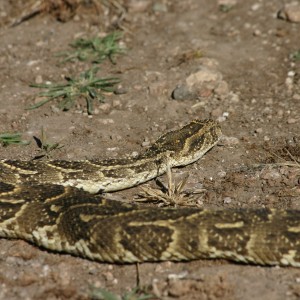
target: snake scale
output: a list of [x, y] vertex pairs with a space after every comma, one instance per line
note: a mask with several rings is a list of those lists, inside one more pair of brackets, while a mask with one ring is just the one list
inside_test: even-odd
[[170, 260], [175, 261], [215, 258], [222, 258], [238, 262], [265, 265], [276, 265], [300, 267], [300, 212], [296, 210], [252, 209], [231, 209], [215, 210], [192, 208], [154, 208], [122, 203], [104, 198], [100, 193], [128, 188], [145, 182], [166, 172], [167, 168], [186, 165], [195, 162], [217, 143], [221, 135], [220, 125], [211, 120], [195, 120], [179, 129], [169, 132], [162, 136], [148, 149], [137, 157], [110, 160], [62, 161], [55, 160], [45, 161], [30, 161], [4, 160], [0, 161], [0, 237], [24, 239], [34, 244], [53, 251], [64, 252], [102, 262], [119, 263], [127, 263]]

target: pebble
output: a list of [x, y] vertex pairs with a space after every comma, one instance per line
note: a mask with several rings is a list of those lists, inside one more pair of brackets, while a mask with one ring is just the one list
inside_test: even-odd
[[237, 0], [218, 0], [218, 6], [224, 6], [231, 7], [237, 4]]
[[30, 67], [40, 62], [40, 60], [33, 60], [29, 61], [26, 65]]
[[279, 19], [287, 20], [287, 21], [296, 23], [300, 23], [300, 5], [299, 1], [293, 1], [293, 2], [286, 4], [285, 5], [278, 13], [277, 16]]
[[185, 85], [178, 85], [173, 91], [171, 95], [172, 99], [177, 100], [192, 100], [197, 98], [197, 97], [196, 93], [189, 90], [189, 88]]
[[232, 201], [233, 200], [229, 197], [225, 197], [223, 200], [223, 203], [226, 204], [230, 204]]
[[288, 124], [293, 124], [297, 123], [298, 120], [294, 118], [288, 118], [287, 121]]
[[222, 80], [214, 90], [214, 91], [217, 95], [222, 96], [228, 95], [229, 91], [229, 87], [227, 82], [223, 80]]
[[226, 121], [227, 118], [223, 115], [217, 118], [217, 122], [221, 123]]
[[167, 4], [156, 2], [158, 3], [154, 3], [152, 9], [155, 12], [167, 12], [168, 10], [167, 6], [165, 5]]
[[206, 82], [210, 82], [219, 83], [222, 79], [222, 75], [220, 72], [210, 69], [206, 67], [202, 66], [199, 71], [188, 76], [186, 80], [186, 83], [188, 87], [194, 87], [195, 85], [202, 84]]
[[293, 78], [289, 77], [287, 77], [285, 81], [285, 83], [288, 89], [292, 89], [293, 85]]
[[300, 94], [294, 94], [292, 98], [295, 100], [300, 100]]
[[263, 129], [261, 128], [257, 128], [256, 130], [255, 128], [255, 133], [261, 134], [263, 131]]
[[108, 113], [111, 109], [111, 104], [107, 103], [102, 103], [104, 104], [101, 104], [98, 106], [99, 110], [100, 110], [105, 113]]
[[213, 67], [204, 66], [202, 65], [197, 72], [190, 74], [186, 79], [184, 84], [180, 84], [173, 90], [172, 94], [172, 98], [176, 100], [191, 100], [199, 98], [207, 98], [211, 96], [215, 93], [223, 96], [229, 92], [228, 84], [222, 80], [222, 74], [214, 69]]
[[252, 5], [251, 8], [252, 11], [257, 11], [261, 6], [261, 4], [260, 3], [256, 3]]
[[55, 105], [51, 105], [50, 107], [52, 112], [55, 113], [59, 113], [60, 111], [60, 109], [56, 106]]
[[296, 73], [295, 71], [289, 71], [287, 75], [290, 77], [294, 77]]
[[268, 98], [265, 100], [265, 104], [268, 105], [272, 105], [273, 103], [273, 99], [272, 98]]
[[121, 101], [118, 99], [116, 99], [112, 101], [112, 105], [114, 109], [115, 108], [120, 109], [122, 105]]
[[139, 152], [135, 151], [134, 150], [131, 154], [131, 158], [132, 156], [133, 158], [138, 156], [139, 154]]
[[238, 138], [234, 137], [223, 136], [221, 140], [222, 145], [226, 146], [230, 146], [235, 145], [240, 143]]
[[35, 83], [38, 84], [39, 84], [43, 83], [43, 79], [41, 75], [37, 75], [35, 79]]
[[214, 119], [215, 118], [219, 117], [223, 115], [223, 112], [221, 108], [219, 107], [217, 108], [213, 110], [212, 109], [211, 115]]
[[167, 86], [166, 81], [163, 80], [158, 82], [153, 82], [148, 86], [149, 94], [152, 96], [158, 96], [164, 94], [167, 89]]
[[152, 2], [153, 1], [147, 0], [142, 0], [144, 1], [136, 0], [130, 0], [127, 5], [128, 7], [128, 11], [131, 13], [138, 13], [145, 12], [150, 6]]
[[221, 178], [225, 178], [227, 174], [225, 170], [224, 172], [223, 170], [217, 173], [217, 175]]
[[113, 124], [114, 122], [114, 120], [112, 119], [99, 119], [99, 122], [105, 125], [109, 124]]
[[233, 92], [229, 92], [228, 98], [229, 102], [234, 103], [238, 103], [240, 100], [239, 95]]
[[257, 30], [254, 30], [253, 35], [256, 36], [261, 36], [262, 34], [262, 33], [259, 29], [255, 29]]
[[147, 138], [146, 137], [142, 143], [142, 147], [148, 147], [150, 144], [150, 140]]

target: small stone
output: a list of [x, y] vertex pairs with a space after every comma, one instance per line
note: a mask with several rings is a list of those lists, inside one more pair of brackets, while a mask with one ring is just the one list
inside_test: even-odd
[[291, 117], [287, 119], [287, 123], [289, 124], [293, 124], [297, 123], [298, 120], [294, 118]]
[[217, 118], [217, 122], [221, 123], [226, 121], [226, 117], [224, 117], [223, 115]]
[[291, 89], [293, 86], [293, 78], [289, 77], [287, 77], [285, 81], [285, 83], [288, 89]]
[[167, 90], [166, 86], [166, 82], [164, 81], [157, 81], [159, 82], [154, 82], [150, 84], [148, 88], [149, 92], [150, 95], [155, 96], [161, 95], [164, 94], [165, 90]]
[[43, 79], [41, 75], [37, 75], [35, 79], [35, 83], [38, 84], [39, 84], [43, 83]]
[[216, 174], [221, 178], [225, 178], [227, 174], [225, 171], [221, 171]]
[[111, 109], [111, 104], [107, 103], [102, 103], [104, 104], [100, 104], [98, 108], [100, 108], [98, 109], [105, 113], [108, 113]]
[[223, 203], [226, 204], [230, 204], [232, 201], [233, 200], [229, 197], [225, 197], [223, 200]]
[[112, 105], [114, 109], [115, 108], [120, 109], [122, 105], [121, 101], [117, 99], [116, 99], [112, 101]]
[[59, 113], [60, 111], [60, 109], [54, 105], [50, 105], [52, 106], [50, 107], [52, 112], [55, 113]]
[[148, 147], [150, 144], [150, 140], [147, 138], [146, 137], [142, 143], [142, 147]]
[[218, 0], [218, 6], [222, 8], [223, 8], [225, 7], [230, 8], [236, 5], [237, 4], [237, 0]]
[[172, 99], [177, 100], [192, 100], [197, 98], [197, 97], [196, 93], [192, 91], [185, 85], [179, 85], [173, 90], [172, 95], [171, 94]]
[[263, 129], [261, 128], [257, 128], [256, 130], [255, 128], [255, 133], [261, 134], [263, 131]]
[[226, 146], [230, 146], [234, 145], [239, 144], [239, 139], [235, 137], [233, 137], [223, 136], [221, 139], [221, 141], [222, 145]]
[[104, 274], [103, 272], [103, 277], [104, 277], [106, 281], [113, 281], [115, 278], [112, 272], [105, 272]]
[[145, 12], [150, 6], [152, 2], [153, 1], [147, 0], [142, 0], [144, 1], [136, 0], [130, 0], [127, 5], [128, 7], [128, 11], [131, 13], [138, 13]]
[[215, 118], [219, 117], [223, 115], [223, 112], [221, 108], [219, 107], [217, 108], [213, 110], [212, 109], [211, 115], [214, 119]]
[[300, 100], [300, 94], [294, 94], [292, 98], [295, 100]]
[[128, 90], [122, 86], [120, 85], [114, 90], [114, 94], [118, 95], [125, 94], [129, 91]]
[[134, 150], [131, 154], [132, 157], [137, 157], [139, 154], [139, 152], [135, 151]]
[[278, 12], [277, 16], [279, 19], [283, 19], [288, 21], [291, 22], [299, 23], [300, 21], [300, 6], [298, 1], [295, 1], [288, 4], [287, 4]]
[[230, 102], [233, 103], [238, 103], [240, 100], [239, 95], [235, 93], [231, 92], [229, 93], [229, 97], [228, 97]]
[[154, 3], [154, 6], [153, 4], [152, 10], [155, 12], [167, 12], [168, 10], [167, 6], [165, 5], [167, 4], [156, 2], [158, 3]]
[[289, 71], [287, 75], [290, 77], [294, 77], [296, 73], [295, 71]]
[[261, 36], [262, 34], [260, 30], [256, 29], [255, 31], [254, 29], [253, 35], [256, 36]]
[[112, 124], [114, 123], [114, 120], [112, 119], [98, 119], [100, 123], [105, 124], [103, 125]]
[[257, 11], [261, 6], [261, 4], [260, 3], [256, 3], [252, 5], [251, 8], [252, 11]]
[[271, 98], [267, 98], [265, 102], [266, 105], [272, 105], [273, 103], [273, 99]]
[[227, 83], [228, 82], [221, 80], [217, 87], [217, 88], [214, 89], [214, 91], [217, 95], [224, 96], [228, 94], [229, 92], [229, 87]]
[[284, 110], [283, 109], [279, 109], [277, 112], [277, 116], [280, 118], [282, 118], [284, 114]]
[[32, 60], [28, 62], [27, 65], [27, 66], [31, 66], [30, 67], [40, 62], [40, 60]]
[[218, 83], [222, 80], [222, 76], [220, 72], [202, 66], [198, 72], [194, 73], [187, 77], [186, 82], [188, 87], [192, 87], [196, 86], [205, 82], [209, 82]]

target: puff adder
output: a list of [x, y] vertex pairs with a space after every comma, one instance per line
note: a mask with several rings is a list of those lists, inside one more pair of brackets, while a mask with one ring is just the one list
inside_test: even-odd
[[221, 135], [220, 125], [211, 120], [194, 120], [182, 128], [169, 132], [162, 136], [147, 150], [137, 157], [111, 160], [61, 161], [30, 161], [4, 160], [0, 161], [0, 237], [9, 238], [20, 238], [50, 250], [68, 253], [102, 262], [123, 263], [170, 260], [179, 261], [207, 258], [223, 258], [239, 262], [266, 265], [288, 265], [300, 267], [300, 214], [298, 210], [244, 209], [211, 210], [192, 208], [153, 208], [121, 203], [104, 198], [100, 192], [113, 191], [132, 187], [165, 173], [168, 167], [182, 166], [195, 162], [217, 143]]

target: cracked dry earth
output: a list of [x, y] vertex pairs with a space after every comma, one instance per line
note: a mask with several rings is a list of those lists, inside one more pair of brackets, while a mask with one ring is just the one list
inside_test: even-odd
[[[185, 168], [173, 170], [176, 181], [189, 172], [186, 189], [204, 189], [197, 197], [195, 205], [214, 208], [253, 207], [300, 208], [300, 150], [299, 146], [300, 102], [300, 61], [292, 59], [291, 54], [300, 49], [300, 23], [277, 18], [277, 12], [289, 1], [273, 0], [228, 1], [236, 3], [225, 13], [219, 6], [222, 1], [189, 0], [185, 1], [137, 1], [128, 1], [128, 29], [122, 41], [128, 49], [126, 55], [118, 56], [116, 66], [104, 61], [99, 76], [111, 75], [120, 77], [122, 94], [107, 94], [105, 104], [97, 104], [93, 115], [86, 114], [85, 102], [78, 102], [75, 107], [66, 112], [58, 110], [55, 101], [35, 110], [24, 110], [34, 101], [32, 97], [36, 91], [29, 87], [30, 83], [40, 81], [60, 82], [65, 75], [75, 75], [86, 69], [84, 62], [57, 66], [56, 53], [67, 49], [69, 43], [79, 36], [92, 36], [105, 31], [99, 24], [94, 12], [88, 11], [64, 23], [58, 22], [52, 15], [41, 14], [15, 27], [3, 25], [0, 29], [0, 82], [0, 132], [21, 132], [24, 139], [31, 141], [31, 145], [0, 147], [0, 157], [29, 160], [38, 153], [32, 137], [39, 136], [43, 126], [49, 141], [62, 143], [64, 147], [51, 153], [54, 159], [76, 159], [118, 157], [142, 151], [162, 133], [197, 118], [213, 118], [221, 123], [224, 139], [198, 162]], [[102, 288], [122, 296], [136, 286], [137, 272], [135, 265], [102, 264], [70, 256], [47, 252], [23, 241], [0, 239], [0, 299], [102, 299], [99, 292]], [[300, 269], [241, 265], [221, 260], [200, 260], [184, 263], [146, 263], [138, 265], [140, 285], [147, 288], [153, 299], [298, 299], [300, 295]], [[118, 200], [133, 199], [142, 189], [136, 188], [108, 195]], [[2, 1], [0, 7], [2, 16], [8, 16], [15, 3]]]

